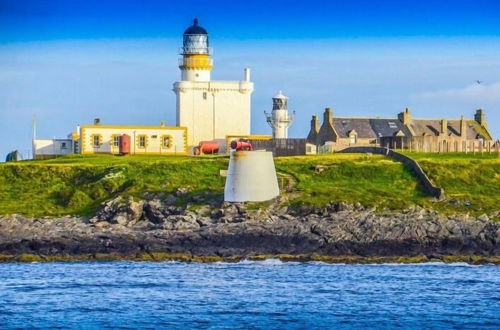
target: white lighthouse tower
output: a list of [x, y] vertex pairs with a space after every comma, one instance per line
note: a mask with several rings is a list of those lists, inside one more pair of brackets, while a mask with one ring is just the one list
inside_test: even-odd
[[180, 52], [179, 67], [181, 71], [181, 80], [174, 83], [173, 89], [176, 94], [177, 125], [186, 127], [188, 132], [187, 143], [191, 152], [200, 141], [217, 141], [221, 147], [218, 152], [225, 152], [226, 136], [250, 135], [251, 97], [254, 87], [250, 79], [250, 69], [245, 69], [241, 81], [212, 81], [210, 74], [213, 67], [211, 48], [209, 46], [209, 36], [207, 31], [199, 25], [198, 19], [194, 19], [193, 24], [184, 31], [183, 38], [183, 44]]
[[266, 117], [267, 121], [273, 130], [273, 138], [278, 139], [284, 139], [288, 138], [288, 127], [292, 124], [294, 117], [295, 112], [291, 115], [289, 115], [288, 110], [288, 98], [280, 91], [273, 99], [273, 108], [271, 114], [265, 112]]

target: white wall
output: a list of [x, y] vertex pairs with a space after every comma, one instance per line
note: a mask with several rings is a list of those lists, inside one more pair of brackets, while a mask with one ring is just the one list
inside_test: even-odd
[[34, 148], [35, 156], [50, 156], [54, 155], [55, 156], [71, 154], [73, 153], [73, 143], [71, 139], [34, 139]]
[[228, 135], [250, 135], [251, 105], [251, 95], [253, 91], [253, 83], [249, 81], [216, 81], [206, 82], [182, 81], [174, 83], [174, 89], [177, 99], [177, 126], [188, 127], [188, 145], [191, 147], [196, 146], [201, 141], [220, 139], [224, 139]]

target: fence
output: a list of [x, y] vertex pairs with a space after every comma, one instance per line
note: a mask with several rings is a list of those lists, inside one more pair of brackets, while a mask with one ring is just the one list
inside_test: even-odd
[[272, 151], [275, 157], [281, 156], [306, 155], [306, 139], [282, 139], [260, 140], [254, 140], [250, 139], [249, 142], [251, 143], [254, 150], [264, 149], [268, 151]]
[[448, 139], [444, 140], [434, 136], [423, 136], [419, 137], [380, 137], [380, 147], [398, 150], [405, 150], [419, 152], [449, 152], [482, 153], [495, 153], [500, 154], [500, 141], [484, 140], [477, 139], [475, 140], [470, 140]]

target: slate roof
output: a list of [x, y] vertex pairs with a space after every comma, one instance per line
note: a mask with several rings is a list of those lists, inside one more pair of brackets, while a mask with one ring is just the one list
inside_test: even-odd
[[[433, 119], [412, 119], [410, 125], [414, 132], [416, 136], [421, 136], [425, 134], [433, 136], [439, 135], [441, 128], [441, 120]], [[479, 137], [486, 139], [491, 139], [487, 131], [483, 128], [474, 120], [466, 120], [467, 132], [467, 139], [475, 139]], [[460, 120], [458, 119], [456, 120], [447, 120], [447, 126], [448, 130], [447, 131], [448, 136], [460, 137]]]
[[398, 131], [402, 131], [405, 136], [411, 136], [411, 133], [405, 125], [398, 119], [370, 119], [371, 126], [378, 138], [388, 136], [394, 136]]
[[398, 119], [381, 119], [359, 118], [352, 118], [344, 117], [339, 118], [335, 117], [333, 120], [333, 125], [340, 138], [349, 138], [349, 131], [355, 130], [359, 139], [360, 138], [373, 139], [388, 136], [394, 136], [398, 131], [402, 131], [405, 136], [411, 136], [411, 134], [407, 127]]
[[340, 138], [349, 138], [349, 131], [355, 130], [357, 134], [358, 138], [375, 138], [377, 137], [370, 124], [370, 119], [360, 118], [341, 118], [333, 117], [333, 126], [338, 134]]

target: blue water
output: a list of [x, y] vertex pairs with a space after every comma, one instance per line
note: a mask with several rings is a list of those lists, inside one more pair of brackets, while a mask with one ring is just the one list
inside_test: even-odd
[[472, 266], [464, 264], [368, 265], [331, 265], [319, 263], [283, 263], [275, 259], [261, 262], [221, 263], [209, 264], [168, 262], [160, 263], [134, 262], [0, 264], [0, 328], [118, 328], [267, 328], [423, 328], [500, 328], [500, 266]]

